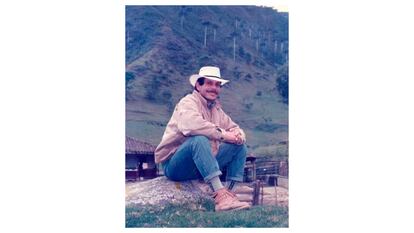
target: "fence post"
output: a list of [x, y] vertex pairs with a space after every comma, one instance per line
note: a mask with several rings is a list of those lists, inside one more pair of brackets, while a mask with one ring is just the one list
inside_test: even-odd
[[252, 203], [253, 205], [257, 205], [259, 204], [260, 188], [261, 181], [260, 180], [256, 180], [255, 182], [254, 180], [253, 186], [254, 190], [253, 188], [253, 199]]
[[256, 164], [257, 163], [253, 162], [253, 173], [252, 177], [253, 175], [252, 179], [255, 180], [256, 180]]

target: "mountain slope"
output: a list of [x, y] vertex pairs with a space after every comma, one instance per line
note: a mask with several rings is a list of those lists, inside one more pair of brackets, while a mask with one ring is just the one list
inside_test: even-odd
[[155, 145], [159, 143], [166, 124], [175, 105], [181, 97], [193, 90], [187, 80], [191, 74], [197, 73], [200, 66], [211, 65], [219, 66], [224, 78], [232, 81], [222, 89], [221, 100], [224, 109], [247, 133], [249, 151], [266, 155], [287, 156], [288, 126], [287, 84], [288, 70], [287, 56], [288, 52], [288, 19], [286, 13], [282, 14], [270, 8], [246, 6], [126, 6], [126, 131], [127, 135], [136, 137]]

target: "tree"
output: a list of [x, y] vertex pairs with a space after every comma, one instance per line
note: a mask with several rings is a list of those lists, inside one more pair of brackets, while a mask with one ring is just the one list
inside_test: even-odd
[[232, 34], [231, 32], [231, 37], [233, 37], [233, 61], [235, 61], [236, 53], [236, 37], [240, 35], [238, 34], [240, 33], [234, 32]]
[[247, 64], [250, 64], [251, 62], [251, 57], [250, 53], [246, 52], [245, 55], [245, 59]]
[[131, 93], [130, 92], [132, 88], [131, 83], [131, 81], [135, 79], [135, 75], [131, 72], [125, 72], [125, 85], [126, 97], [125, 95], [126, 100], [130, 100], [131, 96]]
[[216, 32], [218, 28], [218, 26], [216, 24], [212, 23], [211, 24], [211, 25], [213, 29], [213, 40], [214, 44], [216, 41]]
[[244, 47], [239, 46], [239, 52], [238, 53], [240, 57], [244, 58], [245, 52], [243, 48]]
[[157, 76], [153, 76], [149, 84], [146, 89], [146, 93], [145, 98], [148, 100], [152, 101], [156, 101], [159, 94], [159, 87], [161, 83], [160, 78]]
[[210, 23], [207, 21], [205, 21], [202, 23], [204, 27], [204, 47], [206, 47], [207, 35], [207, 27], [208, 27]]
[[282, 97], [283, 103], [288, 104], [288, 99], [289, 95], [288, 90], [289, 92], [289, 79], [288, 66], [286, 64], [277, 71], [277, 78], [276, 87], [279, 93]]
[[236, 45], [236, 37], [233, 37], [233, 61], [235, 61], [235, 57]]
[[125, 72], [125, 82], [127, 86], [129, 82], [129, 81], [133, 80], [135, 77], [135, 75], [131, 72]]
[[184, 24], [185, 16], [189, 10], [186, 6], [182, 6], [179, 11], [180, 23], [181, 29], [183, 29]]

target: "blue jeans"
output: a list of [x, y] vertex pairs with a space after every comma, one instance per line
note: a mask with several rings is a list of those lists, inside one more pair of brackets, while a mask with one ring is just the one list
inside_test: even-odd
[[225, 143], [221, 144], [218, 152], [215, 158], [212, 154], [210, 143], [207, 137], [203, 136], [192, 136], [187, 139], [177, 150], [171, 158], [163, 163], [164, 169], [164, 173], [170, 180], [177, 181], [182, 181], [202, 178], [207, 181], [216, 176], [221, 175], [223, 170], [227, 169], [226, 181], [231, 180], [241, 182], [243, 181], [244, 169], [246, 158], [247, 149], [245, 145], [240, 145]]

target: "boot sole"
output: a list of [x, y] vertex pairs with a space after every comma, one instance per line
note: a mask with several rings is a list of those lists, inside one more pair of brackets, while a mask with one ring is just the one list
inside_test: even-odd
[[243, 206], [232, 208], [227, 209], [215, 210], [217, 212], [225, 211], [236, 210], [248, 209], [252, 206], [248, 205], [245, 205]]

